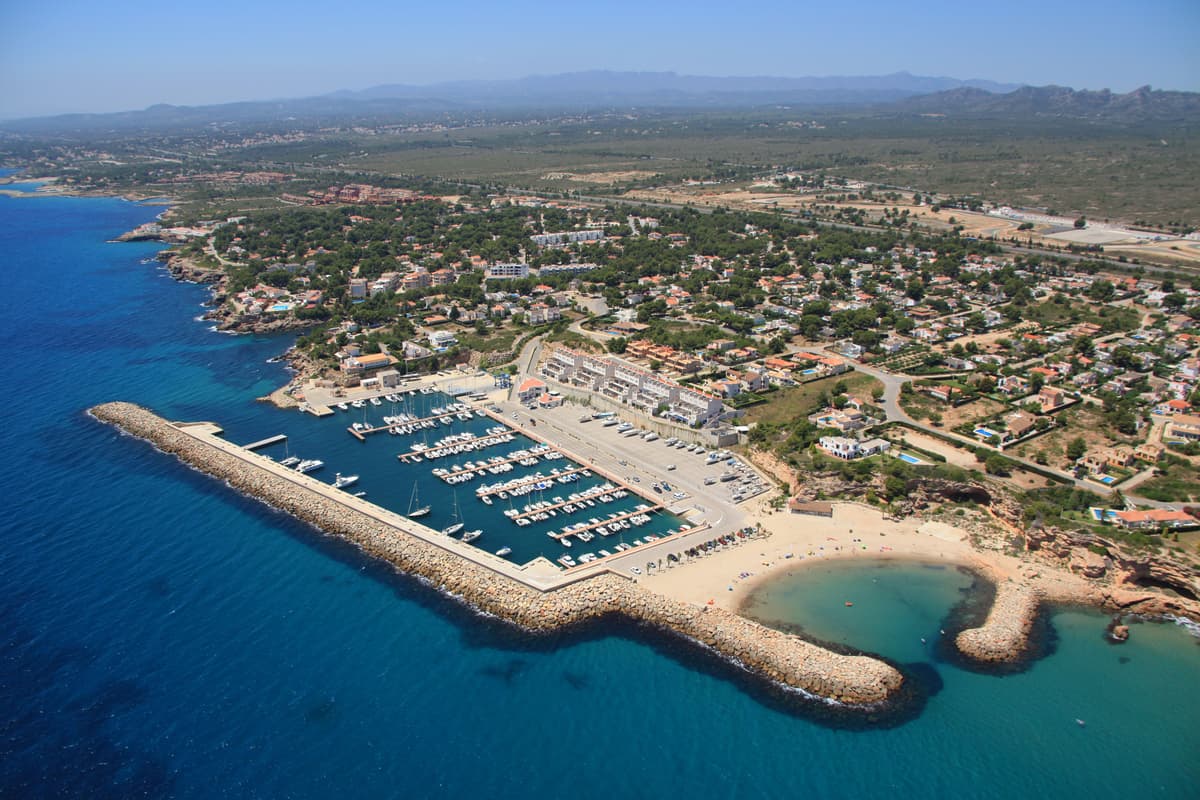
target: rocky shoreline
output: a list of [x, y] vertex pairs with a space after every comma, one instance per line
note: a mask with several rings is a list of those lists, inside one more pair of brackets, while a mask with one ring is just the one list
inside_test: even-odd
[[529, 631], [548, 632], [616, 614], [667, 631], [719, 655], [772, 684], [855, 709], [877, 711], [899, 692], [906, 679], [893, 667], [872, 657], [836, 654], [791, 635], [771, 629], [721, 608], [695, 606], [667, 598], [615, 574], [600, 574], [545, 593], [455, 554], [316, 491], [304, 489], [303, 482], [274, 473], [270, 462], [256, 463], [252, 454], [241, 457], [138, 406], [120, 402], [102, 404], [89, 410], [91, 416], [148, 442], [201, 471], [227, 482], [230, 486], [356, 545], [366, 554], [390, 563], [398, 570], [420, 578], [471, 607]]
[[168, 272], [175, 280], [211, 286], [210, 309], [203, 315], [204, 319], [216, 323], [218, 330], [231, 333], [268, 334], [298, 332], [313, 327], [313, 322], [298, 319], [291, 314], [266, 316], [260, 315], [240, 315], [226, 305], [226, 273], [220, 269], [204, 265], [170, 250], [164, 250], [159, 257], [165, 264]]

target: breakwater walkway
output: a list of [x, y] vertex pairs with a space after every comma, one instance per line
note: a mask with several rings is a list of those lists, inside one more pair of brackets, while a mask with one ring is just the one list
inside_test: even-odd
[[615, 613], [680, 636], [714, 652], [775, 683], [855, 707], [874, 707], [896, 694], [905, 680], [896, 669], [874, 658], [836, 654], [795, 636], [771, 629], [723, 609], [680, 602], [652, 592], [602, 566], [562, 573], [540, 559], [519, 567], [286, 468], [273, 461], [220, 438], [221, 428], [211, 423], [172, 423], [137, 405], [116, 402], [96, 406], [88, 412], [98, 420], [113, 425], [245, 493], [358, 546], [364, 553], [391, 563], [396, 569], [421, 578], [473, 607], [530, 630], [547, 631]]
[[1012, 581], [1003, 581], [997, 584], [996, 596], [985, 621], [981, 626], [961, 631], [956, 638], [955, 643], [960, 653], [977, 662], [994, 664], [1013, 662], [1022, 658], [1028, 646], [1029, 636], [1044, 598], [1042, 593], [1035, 587]]

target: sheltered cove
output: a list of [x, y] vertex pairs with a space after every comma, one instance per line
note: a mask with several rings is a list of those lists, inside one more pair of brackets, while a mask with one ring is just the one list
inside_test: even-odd
[[[366, 554], [392, 564], [397, 570], [424, 579], [473, 608], [530, 631], [546, 632], [615, 614], [674, 633], [734, 662], [770, 682], [853, 708], [875, 708], [897, 695], [906, 679], [896, 668], [870, 656], [838, 654], [795, 636], [766, 627], [720, 607], [698, 605], [668, 598], [607, 569], [599, 568], [550, 580], [536, 574], [525, 575], [510, 563], [464, 546], [416, 523], [294, 472], [219, 437], [220, 429], [209, 423], [172, 423], [135, 404], [115, 402], [98, 405], [88, 411], [93, 417], [148, 442], [212, 477], [359, 547]], [[984, 626], [961, 632], [955, 643], [967, 658], [991, 663], [1020, 657], [1039, 607], [1037, 594], [1014, 589], [1000, 591]]]

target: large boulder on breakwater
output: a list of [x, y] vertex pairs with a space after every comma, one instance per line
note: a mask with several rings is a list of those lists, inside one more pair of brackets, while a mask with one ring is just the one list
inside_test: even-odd
[[1006, 581], [998, 585], [993, 604], [983, 625], [960, 632], [955, 640], [955, 645], [962, 654], [970, 660], [982, 663], [1011, 663], [1019, 661], [1024, 657], [1029, 645], [1029, 637], [1038, 614], [1042, 596], [1034, 587], [1014, 581]]

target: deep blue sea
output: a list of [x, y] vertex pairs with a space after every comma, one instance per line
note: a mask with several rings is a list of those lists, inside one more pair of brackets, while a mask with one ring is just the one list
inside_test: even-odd
[[327, 471], [360, 472], [368, 498], [406, 504], [412, 483], [371, 460], [396, 461], [384, 442], [357, 443], [344, 433], [347, 416], [320, 421], [253, 402], [286, 380], [282, 366], [266, 363], [286, 349], [289, 339], [221, 336], [197, 320], [207, 290], [172, 281], [150, 258], [155, 245], [105, 243], [162, 210], [111, 199], [0, 196], [0, 271], [6, 310], [0, 331], [6, 364], [0, 478], [7, 500], [0, 535], [0, 797], [300, 798], [357, 797], [848, 797], [1195, 797], [1200, 780], [1194, 725], [1200, 714], [1200, 645], [1175, 625], [1139, 625], [1123, 647], [1104, 643], [1102, 616], [1074, 611], [1054, 615], [1055, 651], [1019, 675], [975, 675], [940, 661], [919, 639], [933, 635], [965, 584], [960, 572], [909, 565], [797, 573], [771, 590], [770, 612], [814, 633], [924, 667], [943, 684], [918, 716], [896, 726], [846, 730], [780, 710], [684, 651], [607, 630], [529, 642], [257, 503], [84, 416], [86, 406], [111, 399], [135, 400], [172, 419], [214, 419], [238, 442], [287, 431], [291, 452], [328, 461]]

